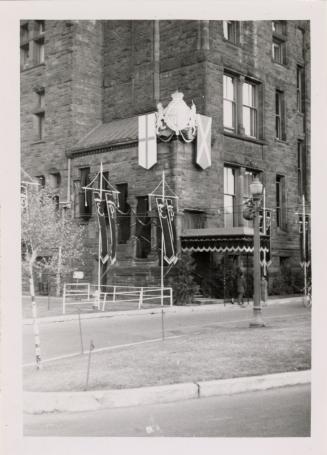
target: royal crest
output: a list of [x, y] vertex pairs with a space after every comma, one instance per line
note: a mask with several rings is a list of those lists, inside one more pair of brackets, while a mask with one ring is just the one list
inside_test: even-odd
[[174, 134], [181, 135], [186, 142], [189, 142], [193, 140], [196, 134], [196, 108], [193, 102], [190, 108], [183, 99], [183, 93], [177, 91], [171, 95], [172, 99], [165, 109], [160, 102], [157, 106], [158, 110], [156, 114], [156, 129], [157, 135], [165, 137], [170, 136], [171, 138]]

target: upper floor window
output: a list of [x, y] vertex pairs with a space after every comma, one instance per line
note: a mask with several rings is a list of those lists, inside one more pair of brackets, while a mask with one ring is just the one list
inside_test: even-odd
[[223, 21], [223, 35], [225, 39], [235, 44], [238, 44], [240, 40], [240, 25], [238, 21]]
[[43, 139], [44, 138], [45, 116], [45, 93], [44, 89], [39, 89], [36, 93], [37, 102], [36, 104], [36, 108], [34, 111], [34, 122], [35, 140], [39, 141]]
[[272, 24], [272, 58], [274, 62], [285, 65], [286, 63], [286, 21], [273, 21]]
[[286, 43], [274, 37], [273, 39], [272, 48], [272, 56], [273, 60], [277, 63], [284, 64], [286, 63]]
[[275, 95], [275, 134], [277, 139], [284, 140], [286, 139], [285, 116], [285, 109], [284, 92], [282, 92], [278, 90], [276, 90]]
[[45, 38], [44, 34], [45, 30], [45, 20], [39, 20], [37, 21], [29, 21], [21, 26], [21, 42], [20, 46], [21, 56], [21, 68], [25, 69], [34, 65], [44, 63], [45, 59]]
[[304, 112], [304, 71], [303, 67], [299, 66], [297, 66], [297, 108], [298, 112]]
[[286, 35], [286, 21], [272, 21], [272, 31], [277, 34], [282, 35]]
[[298, 27], [296, 30], [296, 37], [297, 51], [297, 55], [301, 58], [303, 59], [304, 58], [305, 48], [305, 34], [304, 30]]
[[235, 131], [236, 121], [236, 79], [233, 77], [228, 75], [224, 75], [223, 80], [223, 90], [224, 94], [223, 95], [224, 99], [223, 103], [224, 113], [224, 127], [230, 130]]
[[41, 38], [35, 41], [35, 63], [37, 64], [44, 63], [45, 59], [45, 55], [44, 38]]
[[37, 31], [39, 34], [43, 34], [45, 31], [45, 21], [43, 20], [38, 20], [36, 21], [37, 27]]
[[224, 123], [224, 130], [254, 138], [260, 137], [259, 124], [260, 117], [259, 112], [259, 103], [260, 85], [257, 83], [243, 77], [228, 74], [224, 74], [223, 87], [223, 96], [224, 100], [223, 105]]
[[25, 42], [28, 41], [29, 37], [29, 30], [28, 23], [24, 24], [20, 27], [21, 37], [20, 35], [21, 41], [21, 42]]
[[255, 85], [244, 81], [242, 88], [243, 88], [243, 122], [244, 132], [246, 136], [257, 137], [257, 89]]

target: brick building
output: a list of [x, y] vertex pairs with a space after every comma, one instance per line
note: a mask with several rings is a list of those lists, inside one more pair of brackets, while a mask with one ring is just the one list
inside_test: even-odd
[[[265, 187], [265, 206], [271, 210], [271, 244], [270, 287], [274, 286], [273, 279], [285, 268], [299, 268], [300, 256], [299, 222], [297, 212], [301, 211], [302, 195], [310, 202], [310, 34], [308, 21], [198, 21], [194, 20], [132, 21], [21, 21], [21, 141], [23, 169], [42, 183], [49, 183], [61, 202], [71, 208], [72, 215], [88, 225], [89, 241], [95, 253], [85, 269], [88, 278], [96, 283], [98, 230], [92, 203], [85, 207], [83, 187], [98, 172], [101, 161], [105, 174], [120, 192], [120, 207], [128, 214], [119, 221], [118, 262], [104, 273], [104, 280], [157, 282], [158, 248], [156, 214], [149, 206], [148, 195], [160, 181], [164, 169], [168, 185], [180, 197], [176, 219], [177, 248], [188, 250], [191, 240], [199, 248], [192, 248], [201, 272], [222, 262], [220, 251], [200, 248], [204, 239], [209, 246], [251, 234], [251, 224], [242, 217], [242, 204], [249, 195], [249, 185], [254, 176], [259, 176]], [[211, 147], [211, 166], [203, 170], [195, 162], [196, 144], [186, 142], [177, 137], [168, 142], [157, 141], [157, 162], [149, 171], [138, 165], [138, 115], [156, 111], [158, 102], [166, 106], [176, 90], [181, 91], [188, 106], [193, 100], [198, 113], [212, 118]], [[236, 254], [224, 255], [224, 267], [244, 266], [252, 257]]]

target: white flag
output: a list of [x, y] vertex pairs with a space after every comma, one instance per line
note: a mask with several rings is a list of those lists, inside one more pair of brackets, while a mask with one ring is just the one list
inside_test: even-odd
[[197, 113], [197, 141], [196, 158], [196, 162], [203, 170], [211, 166], [211, 134], [212, 118]]
[[138, 117], [138, 164], [146, 169], [149, 169], [156, 164], [157, 160], [157, 147], [156, 124], [156, 114], [154, 113], [143, 115]]

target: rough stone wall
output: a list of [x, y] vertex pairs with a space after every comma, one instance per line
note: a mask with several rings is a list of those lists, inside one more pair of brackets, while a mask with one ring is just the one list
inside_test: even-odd
[[[38, 65], [21, 72], [21, 146], [22, 166], [31, 176], [44, 175], [47, 180], [47, 175], [55, 170], [61, 172], [60, 200], [66, 199], [67, 193], [67, 159], [65, 153], [82, 137], [102, 119], [102, 38], [101, 23], [92, 21], [45, 21], [45, 64]], [[33, 112], [36, 106], [37, 98], [35, 90], [45, 88], [45, 127], [44, 136], [41, 141], [35, 139]]]

